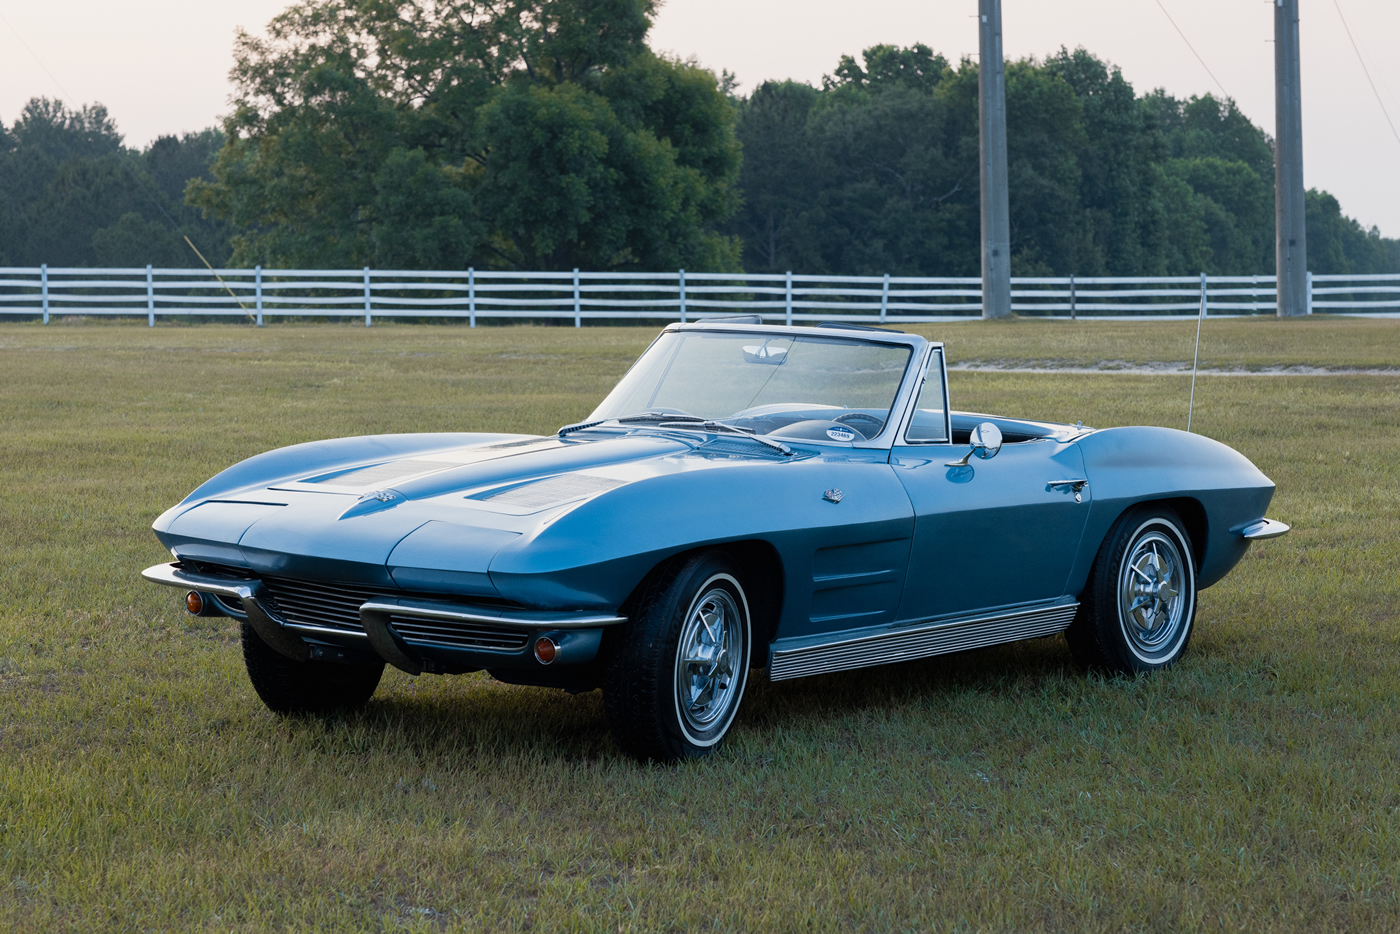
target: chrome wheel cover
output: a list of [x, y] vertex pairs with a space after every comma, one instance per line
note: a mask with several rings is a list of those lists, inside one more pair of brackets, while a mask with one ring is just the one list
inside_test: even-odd
[[1119, 619], [1130, 650], [1146, 661], [1158, 661], [1175, 651], [1184, 633], [1193, 596], [1190, 570], [1179, 546], [1172, 536], [1159, 529], [1151, 529], [1134, 540], [1121, 567], [1118, 584]]
[[745, 621], [733, 594], [711, 579], [694, 602], [680, 630], [675, 669], [675, 696], [677, 711], [688, 734], [701, 734], [725, 726], [732, 715], [742, 693], [746, 672], [744, 645]]

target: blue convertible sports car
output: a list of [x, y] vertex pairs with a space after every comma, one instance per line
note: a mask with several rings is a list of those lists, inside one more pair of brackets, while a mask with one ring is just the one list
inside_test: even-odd
[[1200, 435], [1149, 426], [1102, 430], [951, 411], [943, 346], [913, 335], [851, 325], [782, 328], [738, 317], [668, 326], [588, 418], [548, 436], [453, 433], [386, 435], [306, 443], [257, 455], [218, 474], [156, 520], [155, 533], [177, 560], [145, 570], [145, 579], [185, 590], [189, 612], [239, 619], [247, 671], [260, 698], [276, 712], [316, 712], [360, 706], [374, 693], [386, 662], [412, 674], [486, 671], [504, 682], [604, 692], [608, 721], [621, 748], [640, 758], [667, 760], [707, 754], [722, 740], [737, 715], [752, 668], [776, 680], [903, 661], [1061, 632], [1082, 665], [1112, 672], [1142, 672], [1169, 666], [1183, 654], [1192, 630], [1197, 592], [1223, 578], [1254, 540], [1283, 535], [1289, 527], [1264, 517], [1275, 487], [1244, 455]]

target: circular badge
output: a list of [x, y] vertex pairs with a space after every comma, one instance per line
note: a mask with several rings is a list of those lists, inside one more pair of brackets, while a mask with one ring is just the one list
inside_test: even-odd
[[843, 442], [850, 442], [855, 440], [856, 436], [855, 432], [849, 429], [842, 427], [827, 428], [826, 433], [828, 437], [836, 441]]

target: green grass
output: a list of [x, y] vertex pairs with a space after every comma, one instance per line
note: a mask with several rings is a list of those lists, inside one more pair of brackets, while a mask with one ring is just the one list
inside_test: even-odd
[[[1280, 485], [1270, 516], [1295, 524], [1290, 537], [1255, 548], [1226, 580], [1202, 594], [1196, 636], [1182, 664], [1153, 678], [1105, 680], [1075, 673], [1060, 637], [899, 666], [776, 684], [756, 680], [730, 741], [712, 760], [675, 767], [641, 767], [620, 756], [607, 736], [599, 696], [506, 686], [482, 676], [411, 678], [391, 669], [365, 714], [330, 722], [278, 719], [263, 709], [246, 681], [230, 621], [186, 617], [175, 592], [140, 583], [138, 570], [163, 558], [148, 523], [221, 466], [273, 446], [352, 433], [430, 430], [547, 431], [585, 415], [654, 333], [640, 329], [282, 326], [266, 328], [0, 325], [0, 928], [8, 930], [975, 930], [1391, 930], [1400, 916], [1400, 628], [1400, 376], [1203, 377], [1197, 388], [1197, 428], [1247, 454]], [[1180, 376], [953, 374], [955, 407], [1093, 424], [1184, 424], [1188, 380]], [[1191, 333], [1181, 324], [1020, 323], [919, 329], [948, 340], [952, 359], [1189, 360]], [[1389, 366], [1400, 359], [1400, 321], [1207, 322], [1203, 358], [1215, 365]]]

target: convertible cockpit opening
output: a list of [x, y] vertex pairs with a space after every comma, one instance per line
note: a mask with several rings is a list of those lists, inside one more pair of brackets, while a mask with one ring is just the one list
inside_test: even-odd
[[1014, 419], [973, 413], [952, 412], [952, 444], [969, 444], [972, 430], [980, 423], [990, 422], [996, 425], [1001, 432], [1003, 445], [1024, 443], [1054, 437], [1058, 434], [1056, 426], [1046, 425]]

